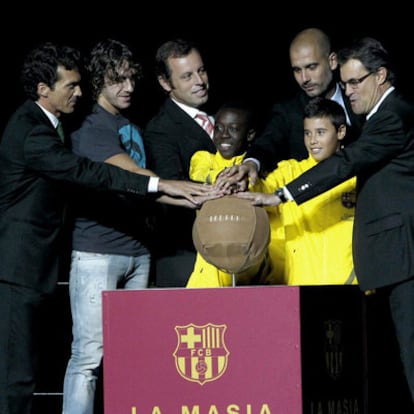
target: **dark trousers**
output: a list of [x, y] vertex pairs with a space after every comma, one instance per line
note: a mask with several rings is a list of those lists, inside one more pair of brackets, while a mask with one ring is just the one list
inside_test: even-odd
[[35, 389], [35, 375], [37, 358], [35, 333], [39, 306], [42, 301], [42, 295], [34, 290], [0, 281], [0, 400], [0, 414], [30, 414], [31, 410], [33, 393]]
[[386, 289], [388, 291], [390, 310], [400, 351], [401, 359], [413, 402], [414, 400], [414, 278], [410, 279]]
[[173, 255], [167, 256], [163, 256], [156, 258], [155, 265], [155, 283], [156, 287], [185, 287], [194, 267], [196, 256], [195, 251], [183, 250], [176, 250]]

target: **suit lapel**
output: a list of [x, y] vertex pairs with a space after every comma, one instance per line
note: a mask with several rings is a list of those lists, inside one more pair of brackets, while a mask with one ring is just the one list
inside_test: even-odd
[[170, 99], [167, 99], [165, 103], [165, 109], [171, 118], [174, 123], [178, 125], [178, 127], [184, 131], [188, 131], [185, 135], [185, 139], [191, 140], [202, 141], [207, 147], [211, 152], [215, 153], [216, 151], [213, 141], [203, 128], [199, 124], [177, 105]]

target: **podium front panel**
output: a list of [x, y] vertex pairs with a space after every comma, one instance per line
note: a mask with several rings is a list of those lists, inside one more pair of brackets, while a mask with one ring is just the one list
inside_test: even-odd
[[261, 287], [215, 288], [205, 289], [153, 289], [129, 291], [124, 290], [108, 291], [103, 292], [104, 345], [104, 396], [105, 414], [206, 414], [215, 413], [278, 414], [302, 414], [302, 404], [300, 314], [300, 291], [298, 287], [265, 286]]
[[360, 414], [367, 413], [366, 389], [367, 383], [365, 338], [364, 334], [365, 324], [363, 312], [363, 296], [358, 286], [309, 286], [301, 287], [301, 297], [300, 302], [301, 312], [302, 388], [303, 414]]

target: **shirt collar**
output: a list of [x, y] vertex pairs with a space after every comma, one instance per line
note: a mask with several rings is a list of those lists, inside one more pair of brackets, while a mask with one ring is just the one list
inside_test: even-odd
[[340, 104], [343, 108], [346, 116], [346, 123], [349, 125], [351, 125], [351, 121], [346, 108], [341, 90], [341, 89], [338, 83], [336, 83], [336, 86], [335, 91], [332, 97], [331, 96], [331, 100], [336, 102]]
[[376, 113], [378, 109], [381, 104], [390, 93], [395, 90], [395, 87], [393, 85], [386, 90], [380, 99], [377, 103], [367, 115], [366, 118], [367, 120], [371, 117]]
[[57, 128], [59, 121], [57, 117], [53, 114], [44, 108], [40, 103], [36, 102], [35, 102], [39, 107], [45, 114], [51, 122], [55, 129], [56, 128]]
[[180, 102], [172, 98], [170, 99], [176, 104], [192, 118], [193, 118], [200, 112], [197, 108], [191, 107]]

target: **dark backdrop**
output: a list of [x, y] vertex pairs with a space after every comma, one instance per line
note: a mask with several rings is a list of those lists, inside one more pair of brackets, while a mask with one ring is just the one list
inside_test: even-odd
[[[361, 10], [362, 3], [330, 2], [330, 9], [323, 8], [315, 3], [284, 5], [283, 10], [278, 10], [279, 4], [251, 4], [247, 7], [222, 1], [219, 5], [203, 3], [156, 3], [143, 2], [132, 4], [89, 5], [93, 11], [86, 12], [83, 8], [87, 4], [59, 3], [56, 10], [39, 10], [39, 2], [28, 6], [18, 3], [9, 5], [15, 11], [3, 16], [3, 24], [0, 28], [0, 38], [2, 62], [3, 98], [0, 123], [1, 132], [7, 119], [23, 99], [18, 77], [24, 54], [39, 42], [50, 40], [73, 45], [86, 54], [96, 41], [106, 37], [113, 37], [125, 42], [130, 46], [144, 66], [144, 80], [137, 85], [133, 105], [127, 115], [142, 127], [156, 111], [163, 97], [153, 73], [153, 57], [157, 48], [163, 41], [176, 36], [191, 38], [199, 42], [208, 71], [211, 85], [209, 109], [212, 113], [222, 101], [236, 99], [245, 99], [251, 101], [260, 119], [265, 117], [273, 102], [297, 89], [289, 65], [288, 48], [291, 39], [298, 31], [306, 27], [316, 26], [324, 30], [331, 36], [335, 48], [340, 47], [354, 37], [367, 35], [379, 38], [393, 55], [397, 65], [401, 89], [409, 95], [414, 95], [414, 87], [411, 81], [412, 22], [406, 22], [411, 14], [404, 9], [388, 10], [377, 8], [371, 11]], [[89, 107], [89, 101], [86, 93], [77, 112], [68, 118], [75, 127]], [[131, 7], [139, 9], [134, 12]]]

